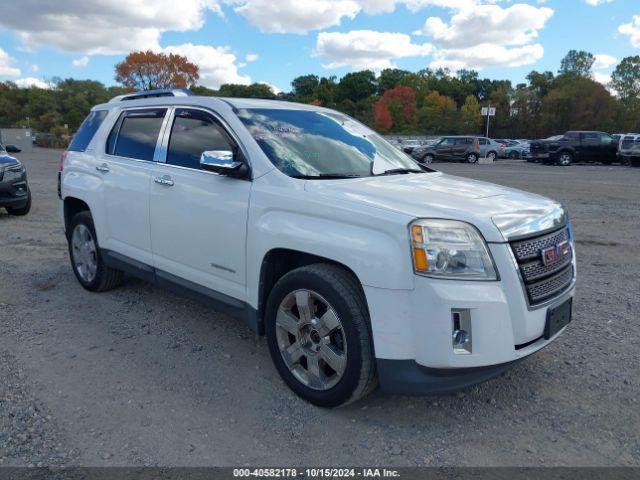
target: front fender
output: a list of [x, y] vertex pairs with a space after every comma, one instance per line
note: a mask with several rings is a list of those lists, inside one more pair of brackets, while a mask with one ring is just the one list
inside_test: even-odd
[[353, 271], [363, 285], [385, 289], [406, 290], [414, 288], [408, 230], [407, 226], [411, 220], [380, 209], [366, 208], [356, 212], [344, 206], [299, 199], [289, 197], [285, 207], [264, 209], [255, 205], [274, 205], [272, 194], [253, 192], [250, 211], [247, 244], [247, 296], [250, 304], [257, 307], [259, 298], [259, 281], [263, 258], [273, 249], [288, 249], [323, 257], [346, 266]]

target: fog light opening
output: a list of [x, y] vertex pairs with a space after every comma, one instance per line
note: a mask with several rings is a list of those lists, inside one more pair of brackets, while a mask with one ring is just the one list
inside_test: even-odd
[[455, 354], [462, 355], [472, 354], [472, 339], [471, 316], [469, 309], [451, 309], [452, 329], [452, 346]]

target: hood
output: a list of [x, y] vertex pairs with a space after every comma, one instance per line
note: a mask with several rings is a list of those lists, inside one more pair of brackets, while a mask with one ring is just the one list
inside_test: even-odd
[[12, 165], [16, 165], [20, 163], [17, 159], [5, 153], [0, 153], [0, 168], [4, 168], [4, 167]]
[[475, 180], [437, 173], [370, 177], [342, 180], [307, 181], [305, 186], [305, 190], [333, 198], [364, 203], [374, 207], [395, 211], [413, 218], [438, 218], [460, 220], [475, 225], [482, 233], [488, 242], [503, 242], [511, 238], [547, 229], [564, 220], [564, 211], [559, 203], [534, 194]]

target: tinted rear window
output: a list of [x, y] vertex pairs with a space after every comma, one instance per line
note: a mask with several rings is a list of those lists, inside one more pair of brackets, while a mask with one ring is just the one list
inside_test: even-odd
[[105, 118], [108, 112], [107, 110], [99, 110], [95, 111], [92, 111], [86, 118], [73, 138], [73, 139], [68, 148], [69, 151], [76, 151], [81, 152], [85, 151], [88, 145]]
[[158, 137], [166, 111], [166, 109], [151, 109], [147, 110], [137, 110], [124, 112], [109, 136], [107, 144], [107, 153], [118, 156], [143, 160], [152, 161], [154, 156], [155, 149]]

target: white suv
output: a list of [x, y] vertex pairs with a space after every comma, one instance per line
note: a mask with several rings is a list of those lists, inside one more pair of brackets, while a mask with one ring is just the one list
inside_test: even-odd
[[155, 91], [119, 97], [93, 108], [61, 161], [60, 196], [72, 267], [79, 282], [90, 291], [105, 291], [121, 284], [124, 271], [207, 303], [243, 319], [260, 335], [266, 335], [272, 359], [286, 384], [300, 396], [320, 406], [335, 406], [359, 399], [380, 384], [382, 390], [405, 394], [443, 393], [490, 378], [553, 341], [570, 322], [576, 275], [573, 241], [567, 215], [559, 203], [534, 195], [490, 184], [449, 176], [421, 166], [362, 124], [338, 112], [313, 106], [266, 100], [190, 96], [182, 91]]

